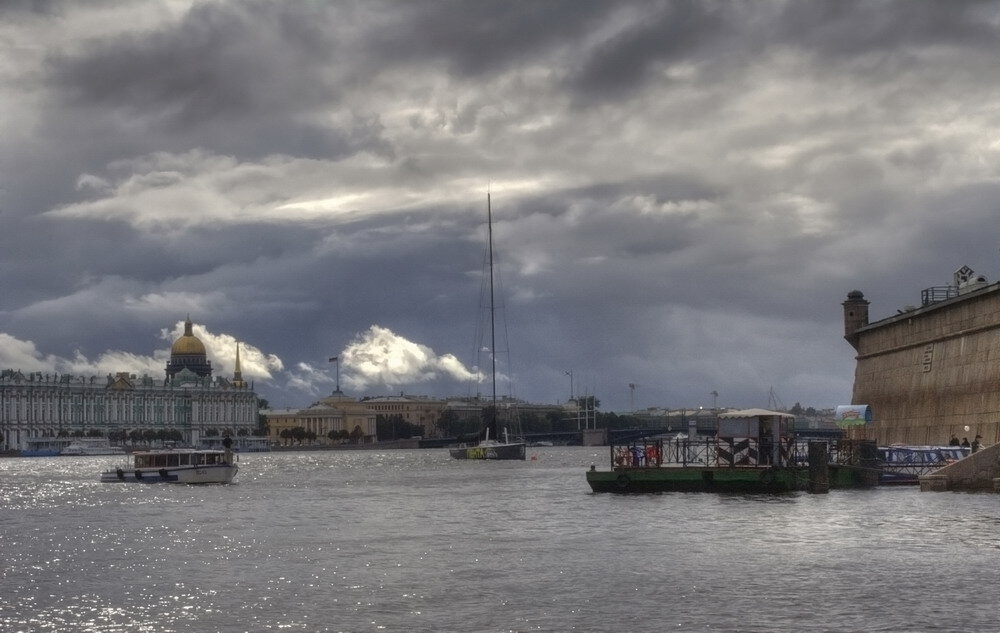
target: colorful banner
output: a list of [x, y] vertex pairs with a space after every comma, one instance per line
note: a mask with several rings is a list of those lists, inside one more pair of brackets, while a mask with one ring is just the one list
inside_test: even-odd
[[873, 421], [871, 408], [867, 405], [843, 405], [836, 407], [835, 420], [836, 424], [842, 428], [870, 425]]

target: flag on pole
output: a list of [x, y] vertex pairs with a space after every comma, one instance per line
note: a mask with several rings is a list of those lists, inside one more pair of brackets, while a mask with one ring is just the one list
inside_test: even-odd
[[329, 362], [334, 362], [338, 360], [338, 357], [334, 356], [329, 358]]

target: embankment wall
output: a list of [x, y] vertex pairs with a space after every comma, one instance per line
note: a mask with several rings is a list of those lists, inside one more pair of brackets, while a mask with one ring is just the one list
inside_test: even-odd
[[875, 422], [866, 435], [880, 444], [900, 443], [910, 445], [947, 444], [951, 436], [967, 437], [971, 442], [978, 433], [987, 445], [1000, 442], [1000, 285], [995, 284], [964, 296], [899, 314], [891, 318], [868, 325], [857, 332], [857, 361], [852, 402], [872, 406]]

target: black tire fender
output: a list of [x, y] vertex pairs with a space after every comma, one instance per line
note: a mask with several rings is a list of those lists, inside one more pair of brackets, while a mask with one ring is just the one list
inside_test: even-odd
[[616, 481], [616, 485], [619, 490], [625, 490], [629, 488], [631, 484], [631, 480], [627, 474], [621, 473], [618, 477]]

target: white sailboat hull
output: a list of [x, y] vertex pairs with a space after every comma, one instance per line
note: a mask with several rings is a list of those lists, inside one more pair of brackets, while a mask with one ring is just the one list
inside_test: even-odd
[[449, 450], [452, 457], [458, 459], [487, 460], [526, 460], [526, 445], [522, 442], [510, 443], [484, 442], [476, 445], [454, 447]]

